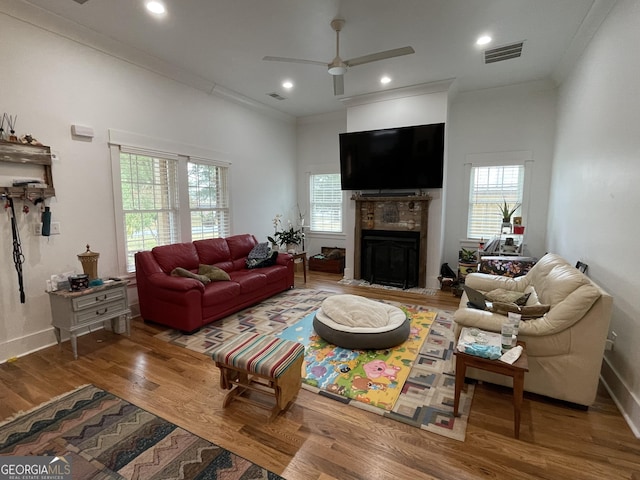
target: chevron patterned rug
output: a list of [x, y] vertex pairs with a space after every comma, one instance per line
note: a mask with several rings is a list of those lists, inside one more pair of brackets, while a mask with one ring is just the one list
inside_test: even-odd
[[0, 424], [0, 456], [45, 456], [56, 457], [70, 466], [73, 480], [116, 478], [121, 479], [138, 479], [197, 478], [234, 480], [259, 479], [278, 480], [280, 476], [174, 425], [169, 422], [92, 385], [87, 385], [54, 399], [42, 406]]

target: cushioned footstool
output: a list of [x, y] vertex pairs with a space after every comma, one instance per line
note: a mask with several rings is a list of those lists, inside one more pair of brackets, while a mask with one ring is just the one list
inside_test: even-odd
[[263, 403], [242, 394], [248, 391], [255, 391], [275, 398], [275, 405], [272, 409], [271, 420], [288, 407], [300, 390], [302, 365], [304, 358], [304, 346], [299, 343], [270, 336], [253, 333], [244, 333], [226, 342], [211, 353], [212, 357], [220, 371], [220, 380], [221, 388], [231, 390], [225, 397], [223, 405], [225, 408], [233, 398], [262, 407], [268, 407]]

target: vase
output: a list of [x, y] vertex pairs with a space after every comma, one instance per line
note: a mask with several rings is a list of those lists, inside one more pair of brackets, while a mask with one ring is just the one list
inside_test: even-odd
[[289, 253], [296, 253], [297, 245], [292, 243], [288, 243], [287, 245], [286, 243], [286, 251]]

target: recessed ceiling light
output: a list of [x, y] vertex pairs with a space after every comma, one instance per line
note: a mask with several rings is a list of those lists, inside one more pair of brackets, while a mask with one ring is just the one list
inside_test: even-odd
[[287, 80], [282, 83], [283, 88], [287, 89], [291, 89], [293, 87], [293, 83], [291, 81]]
[[492, 40], [492, 38], [491, 37], [487, 35], [483, 35], [478, 38], [476, 42], [477, 45], [485, 45], [491, 42]]
[[159, 1], [155, 0], [151, 0], [146, 3], [146, 7], [151, 13], [158, 14], [164, 14], [166, 11], [164, 4]]
[[387, 84], [391, 82], [391, 78], [387, 76], [383, 76], [382, 78], [381, 76], [380, 82], [383, 84]]

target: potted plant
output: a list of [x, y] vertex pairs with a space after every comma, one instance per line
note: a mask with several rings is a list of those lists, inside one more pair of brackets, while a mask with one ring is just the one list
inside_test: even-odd
[[478, 261], [475, 250], [462, 248], [459, 252], [459, 260], [458, 265], [459, 275], [459, 279], [463, 282], [467, 274], [472, 272], [477, 271], [478, 265]]
[[510, 207], [507, 203], [505, 199], [503, 205], [498, 205], [503, 219], [503, 224], [511, 225], [511, 218], [513, 214], [521, 205], [520, 203], [516, 203], [514, 207]]
[[286, 246], [287, 251], [295, 250], [297, 245], [299, 245], [302, 241], [302, 237], [303, 233], [300, 229], [296, 229], [290, 224], [288, 230], [276, 231], [273, 237], [267, 237], [272, 244], [276, 244], [282, 246]]

